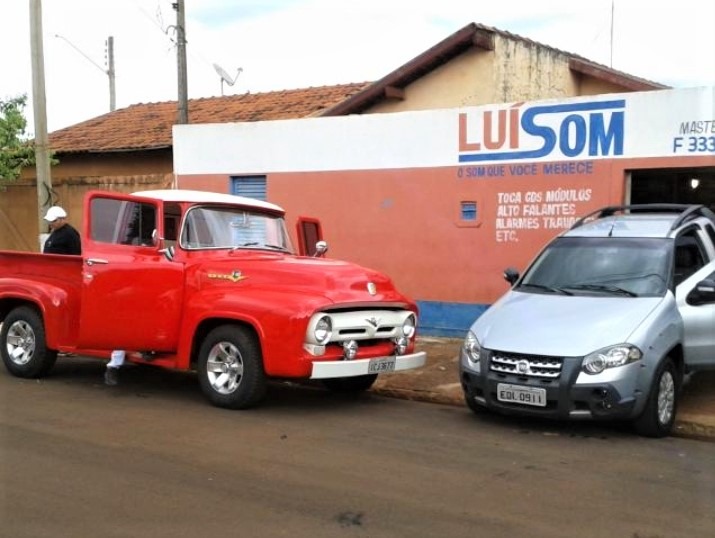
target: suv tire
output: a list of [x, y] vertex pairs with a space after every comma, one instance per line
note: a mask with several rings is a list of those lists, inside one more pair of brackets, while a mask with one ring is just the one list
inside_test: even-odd
[[667, 356], [661, 363], [656, 370], [645, 407], [642, 413], [634, 422], [635, 430], [641, 435], [648, 437], [664, 437], [669, 435], [673, 427], [677, 410], [680, 390], [679, 376], [672, 360]]

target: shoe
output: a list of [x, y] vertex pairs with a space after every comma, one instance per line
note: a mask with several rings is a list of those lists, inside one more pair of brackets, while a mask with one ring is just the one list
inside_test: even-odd
[[118, 385], [119, 381], [119, 369], [112, 367], [106, 367], [105, 372], [104, 379], [105, 385], [114, 386]]

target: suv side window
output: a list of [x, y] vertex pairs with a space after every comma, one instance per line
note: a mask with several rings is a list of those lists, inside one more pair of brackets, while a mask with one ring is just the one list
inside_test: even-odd
[[675, 285], [679, 284], [705, 265], [706, 256], [701, 242], [698, 237], [696, 228], [690, 228], [675, 239], [674, 272]]
[[705, 226], [706, 231], [710, 239], [711, 243], [715, 246], [715, 227], [708, 223]]

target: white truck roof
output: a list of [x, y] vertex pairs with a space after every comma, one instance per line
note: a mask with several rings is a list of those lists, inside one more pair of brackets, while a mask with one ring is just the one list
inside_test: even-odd
[[180, 202], [209, 203], [239, 205], [268, 210], [284, 213], [284, 209], [278, 205], [260, 200], [229, 194], [183, 189], [165, 189], [161, 190], [151, 190], [135, 192], [131, 195], [161, 200], [165, 202]]

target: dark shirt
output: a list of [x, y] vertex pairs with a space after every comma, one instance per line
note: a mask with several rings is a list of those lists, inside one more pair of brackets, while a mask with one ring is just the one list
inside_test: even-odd
[[81, 242], [79, 233], [70, 224], [67, 223], [52, 232], [46, 241], [43, 249], [43, 253], [81, 255]]

